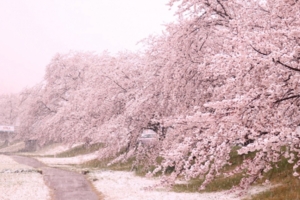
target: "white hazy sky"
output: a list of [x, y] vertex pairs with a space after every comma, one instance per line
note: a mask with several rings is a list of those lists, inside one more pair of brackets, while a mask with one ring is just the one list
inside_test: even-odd
[[104, 50], [111, 52], [115, 52], [126, 49], [131, 50], [138, 50], [136, 43], [151, 34], [160, 34], [164, 28], [163, 24], [174, 20], [173, 14], [166, 5], [169, 0], [0, 0], [0, 94], [20, 92], [23, 88], [32, 86], [39, 82], [43, 79], [46, 65], [50, 62], [51, 58], [57, 53], [66, 53], [71, 50], [80, 51], [90, 51], [101, 52]]

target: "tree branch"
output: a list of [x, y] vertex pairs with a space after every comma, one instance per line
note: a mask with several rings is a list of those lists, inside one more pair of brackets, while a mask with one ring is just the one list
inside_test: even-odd
[[295, 98], [300, 98], [300, 95], [294, 95], [292, 96], [291, 96], [284, 98], [278, 100], [273, 103], [275, 104], [280, 103], [280, 102]]
[[258, 53], [266, 56], [271, 54], [271, 52], [269, 53], [264, 53], [254, 47], [250, 44], [251, 47]]
[[283, 63], [279, 60], [275, 61], [274, 57], [273, 59], [273, 62], [278, 63], [287, 68], [294, 71], [300, 72], [300, 69], [292, 67]]
[[288, 78], [283, 81], [285, 82], [289, 81], [292, 75], [293, 74], [289, 74]]
[[201, 51], [204, 45], [208, 38], [208, 34], [207, 32], [206, 36], [205, 40], [204, 40], [199, 49], [199, 51]]
[[108, 76], [102, 75], [103, 76], [111, 80], [112, 81], [123, 90], [125, 91], [123, 92], [127, 92], [128, 91], [117, 82], [112, 79]]
[[224, 15], [228, 16], [230, 20], [231, 19], [232, 19], [228, 14], [223, 4], [218, 0], [217, 1], [217, 2], [222, 8], [224, 12]]
[[57, 112], [53, 110], [48, 107], [43, 101], [39, 100], [36, 102], [42, 104], [44, 108], [46, 108], [49, 112], [54, 113], [55, 113]]
[[61, 96], [59, 97], [65, 101], [67, 101], [69, 100]]

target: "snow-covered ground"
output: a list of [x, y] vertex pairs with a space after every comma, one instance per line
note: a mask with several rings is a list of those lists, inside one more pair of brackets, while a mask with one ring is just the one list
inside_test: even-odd
[[16, 152], [24, 148], [25, 147], [25, 143], [23, 142], [19, 142], [14, 144], [13, 144], [7, 147], [3, 148], [0, 149], [0, 152]]
[[73, 145], [57, 143], [53, 143], [55, 144], [47, 145], [47, 146], [40, 149], [36, 151], [32, 152], [24, 152], [19, 154], [25, 155], [36, 156], [40, 156], [55, 155], [66, 151], [72, 148], [82, 145], [82, 143], [73, 144]]
[[105, 197], [105, 200], [238, 200], [267, 189], [269, 187], [253, 187], [249, 190], [245, 196], [239, 197], [237, 194], [225, 192], [203, 193], [179, 193], [168, 191], [163, 188], [152, 190], [148, 190], [144, 188], [155, 185], [159, 182], [159, 178], [147, 178], [143, 177], [135, 176], [133, 172], [109, 171], [100, 171], [95, 171], [89, 174], [89, 178], [94, 181], [93, 183], [97, 190], [101, 191]]
[[36, 157], [36, 159], [46, 164], [51, 166], [56, 165], [61, 165], [76, 164], [80, 164], [86, 162], [90, 160], [96, 159], [98, 157], [97, 153], [91, 153], [89, 154], [81, 155], [73, 157], [60, 158], [42, 157]]
[[3, 200], [50, 200], [50, 192], [49, 188], [45, 184], [42, 175], [36, 171], [36, 169], [18, 163], [8, 156], [0, 155], [0, 199]]
[[53, 144], [51, 145], [50, 145], [39, 150], [35, 152], [31, 152], [32, 155], [40, 155], [38, 156], [53, 155], [58, 154], [62, 152], [66, 151], [72, 147], [74, 147], [66, 144]]
[[[87, 175], [97, 190], [103, 194], [106, 200], [174, 200], [234, 200], [243, 199], [236, 194], [226, 192], [204, 193], [179, 193], [168, 191], [164, 188], [158, 188], [151, 190], [144, 189], [150, 186], [156, 185], [160, 182], [159, 178], [149, 178], [136, 176], [133, 172], [115, 171], [89, 170], [92, 172]], [[7, 200], [28, 199], [33, 200], [38, 199], [45, 200], [50, 199], [50, 194], [49, 189], [44, 183], [42, 175], [34, 171], [35, 169], [17, 163], [8, 156], [0, 155], [0, 199]], [[67, 158], [35, 157], [40, 161], [50, 166], [56, 166], [70, 169], [71, 170], [79, 171], [82, 170], [67, 165], [78, 164], [97, 158], [97, 152], [90, 154]], [[57, 145], [47, 149], [43, 149], [37, 152], [32, 153], [32, 156], [51, 155], [62, 152], [68, 149], [69, 147], [62, 145]], [[248, 196], [268, 189], [270, 186], [264, 187], [253, 187], [247, 192], [246, 196]], [[22, 169], [23, 172], [18, 172]]]
[[[210, 199], [223, 200], [238, 200], [251, 195], [268, 189], [271, 186], [259, 187], [253, 187], [247, 192], [245, 196], [239, 197], [237, 194], [225, 192], [205, 193], [179, 193], [168, 191], [164, 188], [161, 188], [153, 190], [145, 190], [145, 188], [158, 184], [160, 180], [159, 178], [149, 178], [136, 176], [133, 172], [115, 171], [91, 170], [92, 172], [88, 174], [90, 180], [97, 180], [95, 181], [91, 181], [97, 190], [105, 196], [105, 200], [165, 200], [206, 200]], [[53, 166], [60, 166], [65, 168], [69, 164], [79, 164], [97, 158], [97, 153], [93, 153], [89, 154], [73, 157], [63, 158], [37, 157], [35, 158], [48, 165]], [[69, 167], [69, 169], [76, 170], [72, 167]]]

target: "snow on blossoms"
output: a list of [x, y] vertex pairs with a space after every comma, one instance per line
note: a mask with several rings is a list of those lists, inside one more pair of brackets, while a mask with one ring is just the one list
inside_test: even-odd
[[[222, 174], [222, 168], [226, 165], [230, 165], [230, 153], [234, 147], [240, 146], [238, 153], [244, 155], [254, 152], [256, 156], [245, 160], [240, 166], [225, 174], [226, 177], [240, 172], [245, 175], [239, 186], [245, 189], [272, 168], [272, 164], [284, 157], [294, 165], [294, 176], [299, 176], [300, 137], [299, 133], [300, 79], [300, 17], [300, 2], [292, 0], [243, 1], [239, 0], [171, 0], [169, 4], [177, 7], [177, 21], [166, 25], [166, 29], [162, 35], [152, 36], [144, 40], [145, 50], [136, 53], [124, 52], [114, 55], [104, 52], [100, 54], [73, 52], [63, 55], [57, 54], [48, 65], [44, 82], [19, 94], [19, 99], [18, 108], [4, 111], [7, 116], [12, 112], [12, 117], [4, 117], [0, 119], [20, 122], [20, 136], [37, 139], [42, 142], [53, 141], [62, 141], [72, 143], [83, 141], [101, 142], [105, 144], [103, 149], [99, 152], [99, 158], [116, 157], [115, 162], [122, 162], [131, 157], [136, 157], [135, 165], [143, 164], [149, 171], [151, 166], [156, 166], [155, 172], [161, 171], [163, 175], [170, 168], [174, 169], [170, 176], [164, 176], [164, 183], [173, 184], [176, 177], [180, 176], [188, 179], [201, 177], [205, 179], [200, 189], [202, 189], [216, 177]], [[150, 148], [138, 144], [138, 137], [144, 129], [153, 129], [158, 135], [158, 142]], [[13, 99], [6, 97], [2, 97], [0, 106], [8, 104]], [[157, 162], [158, 155], [162, 162]]]

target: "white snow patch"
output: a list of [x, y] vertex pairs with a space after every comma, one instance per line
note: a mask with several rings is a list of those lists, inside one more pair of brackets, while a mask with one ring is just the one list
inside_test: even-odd
[[[49, 188], [45, 184], [42, 175], [38, 173], [34, 172], [34, 168], [24, 165], [18, 163], [9, 157], [4, 155], [0, 155], [0, 173], [0, 189], [0, 199], [3, 200], [21, 200], [19, 199], [26, 200], [50, 200], [50, 193]], [[6, 170], [15, 171], [28, 171], [25, 173], [6, 173], [5, 174]], [[30, 168], [33, 172], [28, 172]]]
[[96, 171], [89, 174], [91, 181], [96, 178], [97, 180], [93, 182], [94, 186], [105, 196], [105, 200], [158, 200], [156, 199], [165, 200], [236, 200], [241, 199], [237, 195], [233, 193], [229, 194], [225, 192], [205, 193], [179, 193], [168, 191], [164, 188], [160, 188], [155, 190], [145, 190], [146, 187], [152, 186], [159, 183], [159, 178], [148, 178], [135, 176], [133, 172], [109, 171]]
[[80, 164], [97, 158], [98, 156], [97, 152], [94, 152], [90, 154], [81, 155], [73, 157], [54, 158], [44, 157], [36, 157], [36, 159], [48, 165], [61, 165], [76, 164]]
[[55, 155], [64, 152], [72, 148], [82, 145], [84, 143], [77, 143], [72, 145], [68, 144], [54, 143], [55, 144], [48, 145], [34, 152], [28, 152], [20, 153], [21, 155], [25, 155], [40, 156]]
[[55, 155], [66, 151], [72, 148], [74, 148], [78, 146], [83, 145], [83, 143], [77, 143], [72, 145], [68, 144], [54, 144], [42, 149], [41, 150], [36, 152], [37, 155], [42, 155], [40, 156], [49, 155]]
[[2, 148], [1, 147], [0, 152], [16, 152], [23, 149], [25, 147], [25, 143], [23, 142], [19, 142], [14, 144], [13, 144], [7, 147]]

